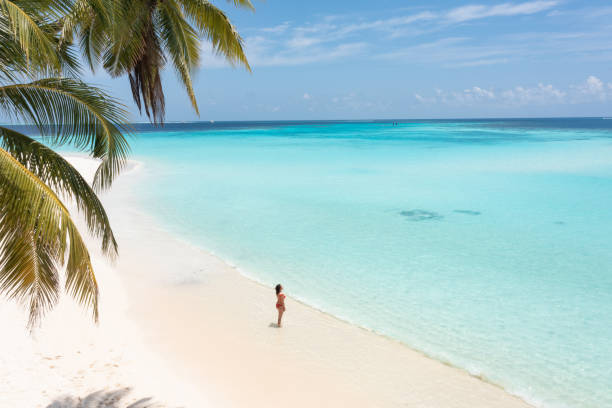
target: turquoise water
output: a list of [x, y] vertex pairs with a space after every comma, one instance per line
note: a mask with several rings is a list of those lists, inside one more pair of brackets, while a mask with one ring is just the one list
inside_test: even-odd
[[[536, 404], [547, 407], [612, 407], [612, 124], [610, 120], [540, 120], [389, 123], [266, 123], [168, 126], [164, 131], [142, 131], [133, 145], [135, 158], [144, 161], [147, 181], [139, 187], [144, 207], [158, 218], [163, 226], [235, 264], [247, 275], [269, 285], [282, 282], [290, 295], [339, 317], [395, 338], [433, 357], [475, 373]], [[188, 279], [173, 270], [171, 280]]]

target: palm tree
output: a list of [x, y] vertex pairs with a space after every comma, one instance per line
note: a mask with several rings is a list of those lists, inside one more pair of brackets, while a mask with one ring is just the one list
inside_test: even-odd
[[[117, 245], [107, 216], [94, 190], [72, 165], [46, 145], [13, 129], [0, 125], [0, 293], [27, 304], [29, 308], [29, 327], [33, 326], [45, 311], [57, 302], [61, 286], [60, 271], [65, 271], [65, 289], [83, 305], [91, 309], [94, 319], [98, 317], [98, 289], [88, 250], [62, 198], [73, 200], [85, 219], [90, 233], [100, 239], [103, 251], [111, 257], [117, 254]], [[60, 42], [61, 15], [69, 10], [63, 2], [48, 0], [0, 0], [0, 115], [16, 121], [35, 125], [43, 137], [55, 144], [70, 143], [101, 160], [93, 184], [96, 189], [108, 188], [127, 158], [128, 146], [125, 136], [126, 115], [122, 106], [99, 89], [88, 85], [72, 76], [79, 70], [69, 43]]]
[[[200, 36], [212, 43], [213, 50], [233, 65], [241, 65], [251, 71], [243, 49], [242, 39], [224, 12], [205, 0], [76, 0], [69, 15], [63, 20], [62, 35], [69, 42], [74, 36], [78, 36], [82, 51], [92, 69], [100, 64], [113, 77], [128, 75], [134, 101], [139, 109], [143, 108], [148, 117], [155, 123], [164, 123], [164, 97], [161, 79], [161, 73], [167, 61], [170, 60], [189, 97], [194, 110], [199, 114], [197, 103], [192, 85], [191, 73], [198, 65], [200, 57]], [[238, 7], [253, 9], [250, 0], [228, 0]]]
[[[108, 218], [95, 192], [109, 187], [126, 162], [129, 148], [125, 135], [129, 133], [125, 108], [116, 99], [78, 79], [80, 69], [73, 45], [77, 42], [92, 70], [100, 62], [112, 76], [128, 75], [135, 103], [156, 123], [163, 123], [164, 99], [160, 74], [167, 59], [171, 59], [197, 113], [197, 105], [191, 83], [191, 73], [199, 61], [199, 37], [203, 36], [211, 42], [214, 50], [234, 64], [241, 64], [250, 69], [242, 48], [242, 40], [224, 13], [205, 0], [0, 0], [0, 116], [35, 126], [44, 140], [56, 145], [71, 144], [101, 161], [91, 187], [71, 164], [44, 144], [14, 129], [0, 125], [0, 293], [28, 305], [30, 328], [57, 302], [61, 288], [60, 270], [65, 272], [65, 289], [98, 318], [98, 289], [88, 250], [63, 200], [72, 200], [84, 216], [89, 233], [100, 239], [103, 252], [111, 257], [117, 255], [117, 245]], [[234, 5], [253, 8], [249, 0], [233, 0]]]

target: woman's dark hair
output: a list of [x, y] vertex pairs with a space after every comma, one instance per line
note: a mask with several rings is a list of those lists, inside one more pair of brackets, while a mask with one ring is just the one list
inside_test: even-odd
[[280, 292], [282, 288], [281, 284], [277, 284], [275, 287], [276, 294], [278, 295]]

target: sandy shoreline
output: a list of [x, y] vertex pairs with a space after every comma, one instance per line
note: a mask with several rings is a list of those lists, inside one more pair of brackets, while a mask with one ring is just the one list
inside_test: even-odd
[[[159, 227], [146, 215], [138, 211], [132, 188], [144, 175], [135, 171], [124, 175], [103, 199], [120, 245], [120, 257], [115, 265], [110, 265], [92, 250], [101, 288], [101, 323], [97, 328], [65, 298], [32, 338], [27, 336], [23, 311], [0, 301], [0, 317], [8, 322], [9, 335], [0, 341], [4, 350], [17, 345], [17, 352], [0, 358], [0, 378], [8, 378], [0, 387], [0, 406], [76, 408], [78, 399], [95, 392], [134, 388], [123, 400], [126, 407], [140, 398], [152, 398], [167, 407], [264, 407], [279, 402], [296, 407], [529, 407], [525, 402], [498, 387], [475, 378], [465, 372], [429, 358], [397, 342], [347, 323], [288, 298], [285, 328], [272, 327], [275, 316], [273, 291], [239, 274], [237, 270], [213, 255], [181, 241]], [[89, 177], [94, 166], [90, 160], [70, 158]], [[99, 407], [124, 407], [108, 403]]]

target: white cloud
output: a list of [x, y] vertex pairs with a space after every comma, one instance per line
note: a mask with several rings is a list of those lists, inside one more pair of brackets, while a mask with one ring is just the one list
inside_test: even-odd
[[[425, 23], [429, 25], [428, 30], [431, 30], [431, 26], [436, 22], [445, 24], [492, 17], [523, 15], [533, 14], [550, 9], [559, 3], [555, 0], [540, 0], [531, 2], [515, 3], [504, 3], [492, 6], [478, 5], [468, 5], [445, 11], [423, 11], [418, 13], [375, 20], [365, 20], [357, 22], [352, 22], [342, 25], [342, 16], [337, 16], [323, 24], [310, 25], [296, 28], [297, 33], [325, 33], [327, 37], [338, 38], [361, 31], [372, 30], [379, 30], [391, 33], [391, 36], [396, 36], [399, 27], [410, 26], [416, 23]], [[336, 22], [331, 25], [330, 21]]]
[[313, 45], [318, 44], [325, 40], [321, 38], [311, 37], [298, 36], [290, 39], [286, 44], [291, 48], [304, 48], [309, 47]]
[[577, 94], [577, 98], [576, 98], [578, 102], [590, 100], [594, 99], [604, 101], [608, 99], [608, 97], [612, 96], [612, 84], [610, 83], [606, 84], [601, 80], [595, 76], [591, 75], [582, 83], [578, 85], [572, 87]]
[[472, 39], [465, 37], [449, 37], [439, 39], [434, 41], [421, 43], [399, 49], [389, 52], [379, 54], [377, 58], [394, 60], [395, 61], [408, 61], [413, 64], [415, 63], [432, 64], [443, 64], [448, 67], [465, 67], [505, 63], [509, 61], [508, 54], [513, 51], [512, 47], [501, 47], [485, 45], [469, 45], [468, 42]]
[[[281, 66], [305, 64], [351, 57], [357, 55], [370, 44], [381, 40], [385, 42], [380, 56], [384, 58], [406, 58], [412, 62], [441, 63], [451, 67], [469, 67], [507, 63], [513, 47], [484, 45], [472, 46], [467, 45], [469, 38], [448, 37], [410, 46], [402, 49], [392, 50], [390, 42], [398, 37], [409, 35], [413, 37], [426, 33], [442, 29], [450, 24], [489, 17], [523, 15], [532, 14], [552, 8], [558, 2], [553, 0], [538, 0], [518, 3], [508, 2], [490, 6], [474, 4], [446, 10], [425, 10], [412, 14], [392, 16], [376, 20], [358, 19], [351, 15], [344, 15], [323, 17], [317, 22], [294, 26], [288, 22], [275, 26], [262, 29], [255, 35], [247, 38], [245, 43], [247, 54], [252, 66]], [[378, 36], [368, 33], [378, 31]], [[358, 41], [353, 40], [358, 36]]]
[[504, 64], [509, 62], [509, 58], [492, 58], [488, 59], [479, 59], [461, 62], [452, 63], [448, 66], [461, 68], [462, 67], [469, 67], [486, 66], [491, 65]]
[[310, 94], [308, 93], [304, 93], [303, 95], [303, 99], [308, 100], [310, 100], [312, 98]]
[[336, 111], [340, 110], [349, 111], [358, 111], [381, 112], [387, 111], [390, 105], [389, 101], [381, 100], [372, 100], [360, 93], [354, 92], [350, 92], [339, 96], [335, 96], [330, 99], [331, 103], [328, 108]]
[[443, 103], [448, 104], [454, 104], [471, 105], [476, 103], [480, 103], [486, 100], [491, 100], [495, 99], [495, 95], [494, 91], [485, 89], [478, 86], [475, 86], [471, 88], [465, 89], [461, 92], [450, 92], [448, 93], [443, 91], [437, 90], [437, 93]]
[[598, 94], [602, 92], [603, 90], [603, 82], [598, 78], [594, 76], [589, 76], [586, 81], [586, 90], [591, 93]]
[[496, 91], [490, 87], [489, 89], [479, 86], [475, 86], [465, 89], [461, 92], [455, 91], [447, 91], [439, 89], [434, 90], [435, 95], [430, 97], [419, 94], [415, 94], [415, 99], [421, 103], [440, 103], [448, 105], [461, 106], [469, 106], [481, 104], [505, 106], [542, 105], [563, 103], [567, 102], [568, 93], [557, 88], [550, 84], [546, 85], [541, 83], [534, 87], [518, 86], [509, 89]]
[[466, 92], [470, 92], [477, 96], [478, 97], [483, 97], [487, 99], [494, 99], [495, 95], [493, 91], [489, 90], [483, 89], [477, 86], [475, 86], [470, 90], [466, 90]]
[[507, 89], [496, 90], [479, 86], [475, 86], [459, 91], [448, 91], [437, 88], [433, 90], [433, 95], [429, 96], [422, 93], [414, 93], [414, 99], [420, 104], [432, 104], [437, 103], [456, 106], [469, 106], [483, 104], [494, 106], [540, 106], [564, 104], [576, 104], [601, 102], [612, 99], [612, 83], [607, 83], [594, 76], [590, 76], [583, 82], [576, 85], [570, 85], [565, 89], [558, 88], [551, 84], [540, 83], [535, 86], [517, 86]]
[[546, 85], [540, 83], [535, 87], [530, 87], [516, 86], [515, 88], [502, 92], [501, 96], [502, 102], [513, 105], [550, 104], [560, 103], [564, 101], [566, 96], [566, 92], [559, 90], [550, 84]]
[[390, 19], [381, 19], [373, 21], [366, 21], [358, 23], [353, 23], [342, 27], [337, 30], [339, 34], [344, 35], [358, 31], [380, 29], [387, 30], [421, 21], [427, 21], [437, 18], [437, 14], [429, 11], [419, 13], [405, 16], [389, 18]]
[[415, 92], [414, 97], [419, 103], [424, 104], [429, 104], [437, 102], [435, 97], [425, 97]]
[[[296, 43], [293, 47], [288, 47], [286, 42], [272, 39], [262, 35], [256, 35], [245, 38], [245, 46], [247, 57], [251, 66], [257, 69], [257, 67], [278, 66], [291, 66], [307, 64], [319, 62], [326, 62], [348, 57], [361, 53], [368, 45], [363, 42], [354, 42], [340, 43], [329, 46], [318, 46], [313, 43], [300, 46]], [[202, 66], [206, 68], [213, 68], [228, 67], [229, 65], [222, 57], [216, 54], [208, 43], [202, 45], [202, 52], [201, 56]]]
[[451, 21], [460, 22], [491, 17], [509, 16], [534, 14], [551, 8], [557, 5], [558, 1], [531, 1], [533, 2], [515, 3], [505, 3], [493, 6], [481, 5], [468, 5], [456, 8], [448, 12], [445, 17]]
[[326, 22], [324, 23], [320, 23], [312, 24], [308, 23], [304, 25], [300, 26], [294, 28], [294, 32], [298, 34], [313, 34], [326, 33], [332, 31], [338, 27], [334, 24]]
[[[255, 30], [245, 40], [245, 49], [251, 65], [256, 69], [260, 66], [282, 66], [299, 65], [358, 57], [366, 49], [371, 50], [368, 58], [383, 58], [403, 63], [437, 64], [447, 68], [465, 68], [503, 64], [554, 54], [562, 55], [566, 59], [571, 54], [585, 58], [612, 58], [612, 44], [609, 40], [612, 31], [612, 27], [591, 32], [567, 33], [562, 32], [548, 33], [540, 31], [502, 34], [487, 38], [458, 37], [452, 28], [464, 22], [487, 18], [531, 15], [552, 10], [562, 2], [555, 0], [507, 1], [498, 4], [474, 3], [454, 8], [433, 8], [406, 14], [400, 13], [377, 19], [362, 19], [352, 14], [321, 17], [314, 21], [296, 25], [287, 21], [277, 25]], [[202, 58], [204, 67], [215, 67], [228, 66], [210, 50]], [[406, 40], [398, 41], [399, 37], [407, 36]]]
[[264, 32], [277, 34], [284, 33], [288, 29], [290, 25], [289, 22], [284, 22], [281, 24], [276, 26], [264, 28], [260, 30]]
[[596, 77], [591, 75], [587, 79], [584, 84], [578, 86], [578, 89], [582, 92], [586, 94], [595, 95], [600, 95], [604, 92], [604, 87], [603, 83], [600, 79]]
[[362, 42], [358, 43], [349, 43], [341, 44], [328, 48], [322, 48], [314, 49], [310, 48], [308, 52], [304, 52], [293, 50], [285, 50], [277, 52], [270, 48], [260, 47], [257, 51], [249, 53], [249, 59], [254, 67], [273, 66], [289, 66], [306, 64], [318, 62], [332, 61], [338, 59], [351, 56], [358, 54], [365, 49], [366, 44]]

